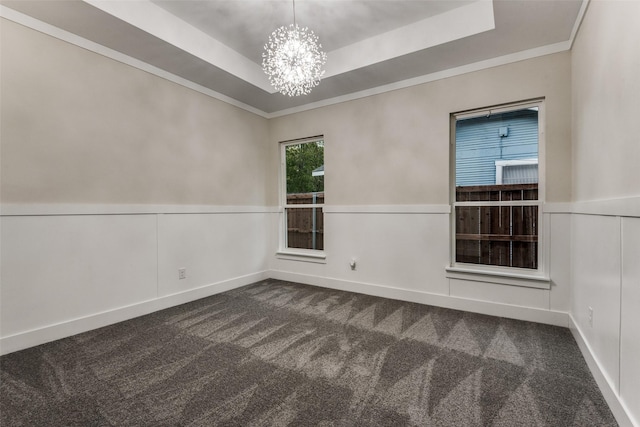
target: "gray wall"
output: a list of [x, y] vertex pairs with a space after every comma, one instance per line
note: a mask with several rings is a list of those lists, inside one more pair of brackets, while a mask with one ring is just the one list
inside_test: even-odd
[[267, 205], [276, 200], [266, 198], [267, 188], [273, 185], [274, 165], [263, 160], [268, 152], [266, 119], [149, 74], [3, 19], [2, 24], [2, 184], [0, 196], [2, 203], [203, 204], [230, 205]]

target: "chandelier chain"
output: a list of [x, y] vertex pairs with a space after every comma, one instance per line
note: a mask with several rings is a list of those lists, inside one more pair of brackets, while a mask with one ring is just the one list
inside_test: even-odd
[[295, 4], [295, 0], [292, 0], [293, 6], [293, 20], [294, 26], [298, 25], [296, 23], [296, 15]]

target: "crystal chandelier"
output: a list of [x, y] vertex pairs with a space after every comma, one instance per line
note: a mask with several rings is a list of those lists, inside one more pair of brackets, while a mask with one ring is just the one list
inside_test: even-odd
[[276, 90], [291, 97], [308, 94], [319, 82], [324, 73], [322, 67], [326, 61], [326, 53], [321, 50], [321, 46], [316, 35], [306, 27], [302, 28], [297, 25], [295, 19], [295, 0], [293, 0], [293, 11], [294, 23], [288, 26], [283, 26], [275, 30], [270, 36], [268, 42], [264, 47], [262, 66], [272, 85]]

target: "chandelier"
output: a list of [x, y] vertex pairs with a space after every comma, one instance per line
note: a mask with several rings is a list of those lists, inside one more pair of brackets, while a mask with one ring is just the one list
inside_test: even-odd
[[313, 88], [318, 85], [324, 73], [322, 67], [326, 61], [326, 53], [321, 50], [321, 46], [316, 35], [306, 27], [302, 28], [296, 24], [295, 15], [295, 0], [293, 0], [293, 12], [294, 24], [280, 27], [271, 34], [267, 43], [264, 47], [262, 66], [272, 85], [276, 90], [291, 97], [309, 94]]

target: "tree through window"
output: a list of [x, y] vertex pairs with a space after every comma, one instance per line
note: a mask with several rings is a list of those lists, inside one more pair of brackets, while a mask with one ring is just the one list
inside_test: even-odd
[[286, 231], [284, 239], [284, 248], [318, 250], [324, 250], [324, 223], [323, 219], [324, 191], [324, 140], [320, 137], [301, 142], [282, 143], [284, 190], [284, 197], [282, 201], [285, 215]]

